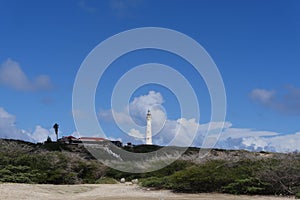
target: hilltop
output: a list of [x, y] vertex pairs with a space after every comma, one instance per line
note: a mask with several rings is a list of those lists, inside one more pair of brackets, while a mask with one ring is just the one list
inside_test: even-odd
[[[258, 152], [252, 152], [241, 150], [233, 150], [207, 149], [202, 151], [203, 156], [199, 156], [199, 148], [189, 148], [178, 160], [164, 168], [157, 171], [142, 174], [121, 172], [110, 168], [97, 161], [83, 146], [58, 143], [35, 144], [23, 141], [0, 139], [0, 182], [52, 184], [111, 183], [115, 183], [123, 177], [127, 180], [138, 179], [142, 186], [158, 189], [170, 189], [176, 192], [221, 192], [237, 194], [278, 194], [293, 195], [300, 191], [300, 155], [296, 153], [284, 154], [280, 153]], [[163, 147], [153, 145], [123, 146], [125, 150], [138, 153], [154, 151]]]

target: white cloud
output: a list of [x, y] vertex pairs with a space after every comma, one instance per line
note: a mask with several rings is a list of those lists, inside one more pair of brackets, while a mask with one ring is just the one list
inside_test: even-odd
[[247, 128], [233, 128], [229, 127], [223, 131], [221, 137], [221, 139], [234, 138], [239, 138], [252, 137], [256, 137], [265, 136], [263, 137], [270, 136], [274, 136], [278, 135], [278, 133], [269, 131], [260, 131], [254, 130]]
[[249, 149], [254, 150], [274, 151], [281, 152], [285, 152], [300, 151], [300, 132], [293, 134], [282, 135], [278, 135], [273, 137], [253, 137], [243, 138], [242, 143], [245, 147], [252, 147]]
[[159, 92], [151, 91], [146, 95], [145, 95], [138, 97], [134, 98], [134, 99], [129, 105], [129, 109], [130, 115], [133, 119], [137, 123], [142, 126], [145, 126], [146, 122], [146, 115], [149, 109], [151, 111], [152, 119], [152, 131], [154, 136], [157, 133], [162, 129], [164, 124], [166, 120], [166, 116], [165, 111], [162, 105], [164, 102], [164, 100], [162, 96]]
[[144, 140], [144, 136], [145, 138], [144, 134], [143, 134], [138, 130], [134, 129], [130, 129], [130, 130], [128, 134], [136, 139], [140, 139]]
[[[166, 119], [166, 115], [163, 106], [164, 100], [161, 94], [157, 92], [151, 91], [146, 95], [137, 97], [122, 111], [104, 111], [100, 112], [100, 118], [104, 118], [109, 121], [113, 121], [112, 112], [114, 112], [115, 119], [123, 126], [126, 128], [125, 132], [135, 140], [145, 142], [145, 117], [148, 107], [151, 111], [153, 121], [152, 126], [153, 130], [159, 130], [157, 134], [153, 136], [153, 142], [159, 145], [194, 146], [210, 148], [241, 149], [260, 151], [261, 150], [283, 152], [300, 150], [300, 133], [286, 135], [271, 131], [257, 130], [249, 128], [235, 128], [231, 122], [212, 122], [200, 124], [194, 119], [182, 118], [175, 120]], [[258, 90], [253, 93], [255, 97], [259, 98], [265, 102], [272, 98], [275, 92], [270, 92], [262, 90]], [[144, 126], [137, 128], [127, 126], [132, 120], [136, 122], [144, 125]], [[128, 109], [131, 111], [128, 113]]]
[[[225, 122], [223, 127], [223, 122], [212, 122], [200, 125], [193, 119], [188, 119], [183, 118], [176, 120], [167, 120], [162, 130], [153, 139], [156, 145], [166, 145], [170, 144], [180, 146], [189, 146], [192, 140], [193, 142], [193, 146], [201, 147], [205, 138], [206, 140], [204, 146], [207, 147], [223, 148], [228, 149], [242, 149], [259, 151], [263, 150], [266, 151], [285, 152], [300, 151], [300, 131], [293, 134], [282, 134], [270, 131], [262, 131], [245, 128], [234, 128], [230, 122]], [[53, 131], [44, 128], [39, 125], [36, 126], [35, 130], [31, 132], [20, 129], [15, 125], [16, 117], [8, 112], [3, 108], [0, 107], [0, 138], [16, 139], [34, 142], [42, 142], [46, 140], [49, 135], [54, 141], [56, 137]], [[136, 140], [139, 139], [144, 142], [144, 132], [136, 129], [129, 129], [128, 133]], [[79, 138], [81, 136], [76, 131], [72, 135]], [[120, 138], [107, 138], [113, 140], [123, 140]], [[221, 136], [217, 134], [220, 130], [222, 131]], [[197, 135], [193, 135], [196, 131]]]
[[33, 141], [32, 140], [28, 135], [28, 132], [25, 131], [17, 128], [15, 124], [16, 120], [15, 116], [7, 112], [7, 111], [0, 107], [0, 137], [2, 138], [13, 139], [17, 139], [29, 141]]
[[228, 122], [208, 122], [210, 123], [202, 124], [199, 126], [199, 131], [208, 131], [206, 130], [212, 131], [217, 130], [224, 129], [228, 128], [232, 126], [232, 123]]
[[132, 102], [121, 111], [110, 110], [100, 111], [99, 114], [100, 119], [107, 121], [115, 121], [120, 127], [123, 130], [128, 134], [132, 134], [133, 133], [131, 129], [133, 129], [135, 134], [137, 130], [138, 132], [143, 133], [145, 128], [146, 122], [146, 116], [148, 109], [151, 111], [152, 119], [152, 129], [153, 135], [157, 134], [163, 127], [166, 121], [166, 116], [165, 111], [162, 105], [164, 101], [160, 93], [151, 91], [146, 95], [134, 98]]
[[151, 110], [153, 116], [155, 111], [161, 111], [162, 107], [161, 106], [164, 102], [162, 95], [159, 92], [151, 91], [146, 95], [134, 98], [134, 100], [129, 104], [129, 108], [131, 116], [136, 119], [142, 119], [144, 120], [148, 110]]
[[221, 136], [216, 146], [217, 148], [234, 149], [243, 149], [255, 151], [266, 151], [283, 152], [287, 152], [300, 151], [300, 133], [298, 132], [291, 134], [281, 134], [277, 132], [267, 131], [260, 131], [244, 128], [235, 128], [229, 127], [223, 131]]
[[[199, 124], [193, 119], [189, 119], [181, 118], [177, 120], [167, 120], [165, 111], [163, 106], [164, 100], [162, 96], [159, 92], [151, 91], [146, 95], [144, 95], [134, 98], [132, 102], [130, 102], [128, 106], [119, 112], [112, 110], [105, 111], [101, 111], [99, 114], [100, 119], [104, 119], [108, 121], [116, 121], [120, 128], [120, 125], [125, 132], [134, 139], [144, 142], [145, 138], [146, 120], [146, 116], [148, 109], [151, 111], [152, 119], [152, 125], [153, 139], [154, 143], [162, 145], [172, 143], [172, 145], [183, 146], [190, 145], [194, 138]], [[135, 127], [129, 126], [133, 120], [136, 126]]]
[[49, 135], [52, 139], [55, 139], [55, 137], [49, 130], [45, 129], [38, 125], [36, 127], [34, 132], [32, 133], [29, 132], [18, 128], [15, 124], [16, 120], [15, 116], [7, 112], [4, 108], [0, 107], [0, 138], [9, 139], [14, 139], [27, 141], [32, 142], [42, 142], [46, 140]]
[[42, 142], [46, 141], [46, 140], [48, 136], [53, 140], [51, 141], [56, 141], [56, 137], [55, 133], [50, 131], [50, 130], [44, 128], [39, 125], [37, 125], [34, 132], [31, 134], [29, 134], [29, 135], [35, 143], [36, 142]]
[[262, 105], [284, 114], [295, 115], [300, 115], [300, 88], [297, 88], [293, 86], [287, 86], [289, 87], [285, 87], [285, 90], [278, 92], [274, 90], [256, 89], [252, 90], [250, 94], [250, 96], [253, 100], [258, 102], [262, 104]]
[[[165, 138], [166, 138], [165, 142], [167, 143], [171, 142], [171, 145], [180, 146], [190, 146], [193, 142], [194, 138], [197, 136], [199, 124], [194, 120], [196, 119], [189, 119], [181, 118], [176, 121], [170, 120], [167, 121], [166, 128], [163, 129], [161, 135], [160, 133], [160, 137]], [[164, 139], [161, 140], [164, 141]]]
[[0, 65], [0, 84], [5, 85], [17, 90], [24, 91], [33, 91], [46, 89], [50, 89], [52, 86], [51, 81], [49, 77], [45, 75], [41, 75], [37, 77], [33, 80], [30, 80], [20, 67], [19, 63], [11, 59], [7, 59], [5, 62]]
[[275, 91], [270, 91], [263, 89], [255, 89], [250, 93], [250, 97], [254, 100], [255, 100], [259, 101], [263, 103], [267, 103], [271, 101], [275, 94]]

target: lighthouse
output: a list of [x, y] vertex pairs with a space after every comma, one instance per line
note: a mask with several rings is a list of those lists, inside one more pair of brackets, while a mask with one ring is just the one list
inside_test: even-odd
[[152, 145], [152, 135], [151, 124], [151, 120], [152, 120], [150, 111], [149, 109], [146, 117], [147, 122], [146, 131], [146, 144], [148, 145]]

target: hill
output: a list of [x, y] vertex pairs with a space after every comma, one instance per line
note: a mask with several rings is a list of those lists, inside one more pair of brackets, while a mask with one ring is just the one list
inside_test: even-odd
[[[12, 140], [0, 140], [0, 182], [52, 184], [107, 183], [113, 183], [124, 177], [126, 180], [139, 179], [142, 186], [158, 189], [170, 189], [176, 192], [187, 192], [191, 193], [204, 192], [221, 192], [237, 194], [276, 194], [293, 195], [300, 191], [300, 155], [296, 153], [285, 154], [262, 152], [250, 152], [242, 150], [231, 150], [209, 149], [202, 151], [203, 156], [199, 156], [199, 148], [189, 148], [178, 160], [164, 168], [157, 171], [146, 173], [126, 173], [109, 168], [96, 160], [83, 146], [57, 143], [34, 144], [22, 141]], [[132, 147], [124, 147], [125, 150], [139, 153], [152, 151], [162, 148], [158, 146], [139, 145]]]

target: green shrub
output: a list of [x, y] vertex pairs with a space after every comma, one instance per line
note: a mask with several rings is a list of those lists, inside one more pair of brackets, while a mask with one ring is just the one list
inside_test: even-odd
[[[115, 183], [123, 177], [127, 180], [139, 179], [140, 185], [160, 189], [170, 189], [176, 192], [223, 192], [235, 194], [283, 194], [294, 195], [300, 199], [300, 154], [268, 154], [268, 158], [257, 159], [250, 156], [248, 160], [244, 151], [239, 151], [236, 158], [240, 161], [235, 162], [231, 159], [217, 158], [220, 160], [206, 160], [205, 163], [199, 164], [184, 160], [178, 160], [167, 166], [159, 170], [147, 173], [140, 174], [123, 172], [113, 169], [107, 167], [93, 159], [90, 154], [82, 147], [51, 142], [44, 144], [34, 144], [17, 141], [2, 141], [0, 148], [0, 183], [5, 182], [32, 183], [72, 184], [85, 183]], [[157, 150], [159, 146], [140, 145], [135, 147], [128, 147], [130, 151], [137, 152], [145, 152]], [[230, 155], [230, 151], [222, 150], [211, 150], [213, 156], [218, 156], [221, 152]], [[185, 155], [193, 155], [198, 152], [198, 148], [189, 148]], [[165, 160], [158, 160], [157, 162], [153, 161], [153, 165], [160, 164]]]
[[165, 167], [156, 171], [150, 172], [149, 173], [141, 174], [142, 179], [143, 178], [150, 177], [164, 177], [169, 176], [175, 173], [176, 172], [186, 169], [188, 167], [194, 165], [191, 162], [182, 160], [178, 160]]
[[234, 180], [235, 178], [233, 174], [233, 170], [232, 170], [224, 165], [227, 164], [223, 161], [211, 161], [203, 165], [192, 166], [180, 171], [175, 173], [168, 178], [169, 183], [168, 185], [169, 189], [171, 189], [177, 192], [209, 192], [220, 191], [221, 187], [228, 184]]
[[77, 173], [73, 172], [69, 172], [71, 173], [67, 173], [64, 178], [64, 184], [76, 184], [81, 182], [78, 180]]
[[104, 177], [99, 179], [94, 183], [97, 184], [117, 184], [118, 182], [118, 181], [112, 178], [108, 177]]
[[265, 188], [270, 186], [269, 184], [261, 182], [259, 179], [255, 178], [246, 178], [244, 179], [240, 179], [236, 180], [228, 185], [222, 187], [222, 191], [226, 193], [237, 194], [264, 194]]
[[148, 177], [150, 178], [141, 179], [140, 181], [140, 185], [144, 187], [150, 187], [154, 188], [159, 189], [165, 188], [167, 183], [166, 184], [166, 179], [164, 178], [152, 177]]
[[[168, 178], [168, 188], [178, 192], [229, 192], [233, 193], [236, 191], [231, 191], [232, 188], [233, 190], [238, 184], [242, 184], [237, 180], [247, 180], [253, 176], [253, 171], [257, 170], [258, 166], [257, 162], [253, 161], [246, 160], [237, 162], [234, 163], [222, 160], [213, 160], [207, 162], [203, 164], [191, 166], [184, 169], [180, 171], [175, 173]], [[256, 188], [256, 183], [252, 185], [251, 181], [248, 186], [248, 190], [252, 192], [260, 189]], [[230, 189], [228, 186], [225, 191], [224, 187], [230, 185]]]

